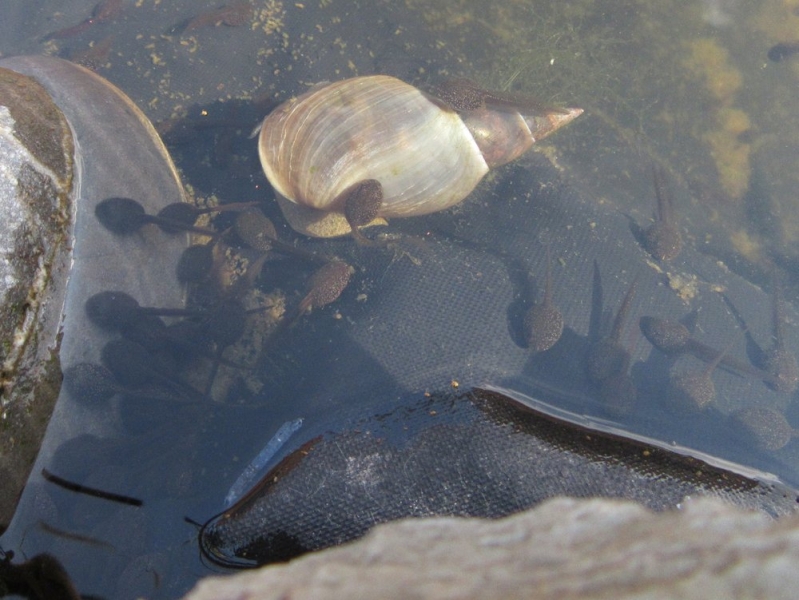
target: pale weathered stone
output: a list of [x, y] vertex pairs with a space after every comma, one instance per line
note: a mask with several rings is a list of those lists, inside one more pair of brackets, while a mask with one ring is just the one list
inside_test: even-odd
[[[173, 274], [175, 263], [187, 241], [186, 236], [168, 236], [154, 232], [122, 238], [99, 226], [93, 207], [105, 197], [121, 195], [138, 199], [151, 214], [166, 204], [183, 200], [183, 189], [174, 165], [151, 123], [129, 98], [103, 78], [73, 63], [48, 56], [20, 56], [0, 59], [0, 313], [0, 531], [8, 525], [36, 459], [44, 466], [59, 444], [91, 428], [96, 435], [105, 425], [77, 402], [55, 402], [60, 393], [62, 370], [76, 363], [97, 361], [107, 335], [88, 324], [83, 306], [88, 296], [105, 289], [130, 290], [141, 302], [157, 306], [178, 303], [183, 293]], [[42, 441], [52, 414], [53, 418], [46, 442]]]
[[61, 378], [58, 356], [60, 337], [59, 323], [66, 290], [73, 215], [73, 174], [74, 142], [67, 120], [45, 89], [32, 78], [0, 67], [0, 482], [0, 528], [8, 522], [37, 453], [58, 394]]
[[679, 511], [653, 513], [632, 502], [608, 500], [580, 500], [556, 498], [529, 511], [497, 521], [445, 518], [408, 520], [379, 526], [357, 543], [309, 555], [285, 565], [204, 580], [187, 596], [187, 600], [243, 600], [333, 598], [541, 598], [795, 598], [799, 584], [799, 516], [773, 521], [761, 514], [735, 509], [713, 499], [688, 500]]

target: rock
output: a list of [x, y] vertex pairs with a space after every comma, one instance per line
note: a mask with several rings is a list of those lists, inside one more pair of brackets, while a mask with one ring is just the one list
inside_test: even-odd
[[[77, 435], [83, 427], [100, 431], [96, 415], [91, 420], [73, 404], [58, 402], [63, 369], [79, 362], [97, 360], [104, 338], [87, 323], [82, 306], [88, 296], [104, 289], [131, 289], [142, 302], [169, 303], [182, 300], [182, 291], [174, 277], [170, 251], [177, 257], [187, 242], [186, 236], [142, 235], [123, 240], [101, 227], [94, 214], [94, 205], [108, 196], [121, 195], [139, 198], [149, 212], [157, 212], [163, 205], [183, 200], [183, 189], [173, 163], [151, 124], [127, 96], [103, 78], [71, 62], [45, 56], [0, 58], [0, 311], [0, 531], [8, 525], [35, 460], [45, 461], [61, 441]], [[51, 443], [42, 442], [49, 423]]]
[[0, 210], [2, 217], [0, 229], [0, 366], [2, 370], [0, 388], [0, 478], [0, 525], [8, 522], [36, 454], [58, 394], [61, 376], [58, 354], [60, 342], [59, 323], [65, 295], [73, 212], [73, 174], [74, 144], [68, 121], [43, 87], [33, 79], [10, 70], [0, 68]]
[[739, 510], [713, 499], [686, 500], [681, 510], [655, 513], [629, 501], [555, 498], [533, 509], [498, 521], [446, 518], [407, 520], [379, 526], [359, 542], [310, 555], [286, 564], [226, 577], [213, 577], [201, 581], [185, 600], [265, 599], [360, 598], [537, 598], [794, 598], [799, 584], [799, 516], [773, 522], [763, 515]]

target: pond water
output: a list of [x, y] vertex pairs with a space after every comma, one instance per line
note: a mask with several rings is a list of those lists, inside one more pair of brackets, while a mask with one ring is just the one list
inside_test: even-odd
[[[226, 509], [243, 471], [281, 430], [270, 465], [305, 448], [325, 432], [364, 431], [401, 447], [421, 425], [403, 426], [404, 411], [424, 413], [443, 427], [463, 418], [446, 407], [474, 387], [501, 388], [506, 396], [576, 415], [580, 424], [735, 463], [764, 480], [799, 488], [799, 445], [791, 436], [799, 421], [795, 386], [767, 376], [769, 352], [777, 345], [790, 357], [799, 353], [799, 197], [799, 117], [794, 109], [799, 60], [790, 50], [799, 26], [799, 2], [673, 1], [494, 2], [445, 1], [288, 3], [275, 0], [217, 2], [137, 0], [10, 2], [0, 25], [0, 57], [24, 54], [60, 56], [87, 66], [122, 89], [153, 120], [180, 172], [189, 199], [201, 206], [258, 200], [284, 242], [318, 255], [335, 256], [353, 266], [351, 281], [338, 300], [279, 327], [275, 321], [296, 311], [319, 264], [279, 252], [265, 260], [232, 236], [214, 246], [214, 273], [199, 283], [179, 284], [175, 269], [186, 238], [150, 231], [125, 238], [140, 254], [125, 251], [96, 273], [131, 269], [142, 285], [124, 288], [140, 302], [202, 307], [200, 318], [233, 329], [223, 302], [234, 297], [249, 309], [241, 339], [188, 356], [158, 394], [116, 394], [104, 404], [88, 406], [64, 392], [16, 515], [0, 543], [19, 558], [49, 552], [62, 562], [81, 593], [112, 598], [179, 598], [198, 578], [221, 569], [201, 557], [198, 526]], [[350, 238], [307, 239], [290, 229], [262, 172], [252, 131], [269, 110], [316, 83], [375, 73], [389, 74], [420, 86], [465, 76], [490, 89], [533, 94], [545, 103], [584, 108], [585, 113], [516, 162], [491, 172], [464, 203], [432, 215], [391, 221], [365, 233], [386, 242], [378, 247], [359, 246]], [[545, 295], [549, 270], [553, 302], [563, 314], [564, 333], [551, 349], [534, 353], [525, 337], [525, 313]], [[630, 353], [620, 378], [590, 377], [587, 362], [632, 288], [616, 342]], [[662, 261], [644, 247], [658, 196], [670, 199], [683, 248], [678, 256]], [[665, 355], [639, 333], [641, 316], [680, 322], [690, 329], [689, 351]], [[64, 344], [63, 366], [97, 361], [104, 343], [117, 337], [91, 324]], [[709, 375], [715, 393], [694, 412], [672, 405], [679, 373]], [[360, 460], [337, 467], [355, 469], [365, 491], [381, 450], [370, 443], [351, 450]], [[140, 505], [115, 502], [65, 489], [58, 478], [135, 499]], [[223, 212], [200, 221], [220, 232], [236, 225], [236, 212]], [[490, 463], [502, 466], [511, 445], [482, 446]], [[84, 313], [84, 300], [66, 304], [67, 317]], [[241, 274], [255, 263], [261, 269], [253, 283]], [[306, 481], [309, 497], [326, 486]], [[172, 200], [151, 197], [153, 211]], [[723, 351], [721, 363], [712, 371], [707, 364]]]

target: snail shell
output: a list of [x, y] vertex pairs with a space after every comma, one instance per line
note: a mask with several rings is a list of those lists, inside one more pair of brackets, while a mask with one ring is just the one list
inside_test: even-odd
[[377, 75], [349, 79], [318, 87], [280, 106], [263, 121], [259, 139], [259, 155], [264, 172], [277, 193], [285, 215], [294, 229], [312, 236], [325, 237], [346, 234], [351, 230], [343, 215], [345, 191], [361, 181], [373, 178], [382, 184], [383, 198], [378, 215], [385, 218], [423, 215], [451, 207], [467, 197], [490, 168], [507, 163], [521, 155], [536, 141], [582, 113], [579, 108], [527, 116], [506, 107], [500, 110], [485, 106], [460, 114], [444, 103], [393, 77]]

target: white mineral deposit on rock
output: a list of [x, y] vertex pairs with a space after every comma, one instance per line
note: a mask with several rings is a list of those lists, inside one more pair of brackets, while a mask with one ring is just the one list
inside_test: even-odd
[[0, 213], [3, 217], [0, 229], [0, 303], [4, 302], [9, 289], [17, 283], [16, 271], [11, 262], [16, 246], [16, 238], [24, 232], [20, 229], [26, 222], [28, 215], [17, 194], [21, 172], [24, 166], [35, 162], [27, 151], [14, 136], [15, 130], [15, 123], [7, 106], [0, 106], [0, 153], [4, 158], [0, 167]]

